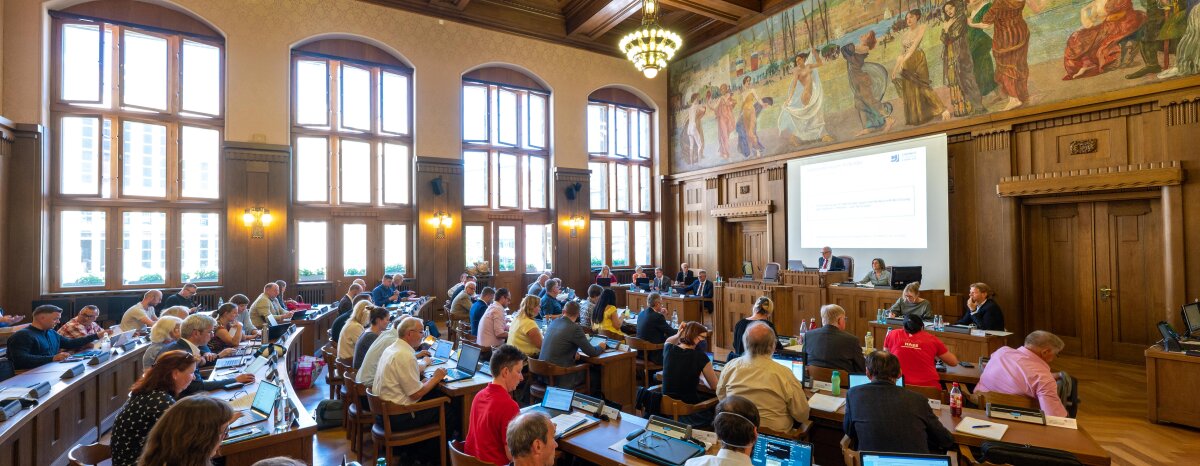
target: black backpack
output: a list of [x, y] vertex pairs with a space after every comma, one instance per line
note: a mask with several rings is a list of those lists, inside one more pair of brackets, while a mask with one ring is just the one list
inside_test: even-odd
[[1073, 454], [1060, 450], [996, 441], [988, 441], [983, 443], [981, 447], [982, 455], [980, 462], [984, 461], [996, 464], [1009, 464], [1013, 466], [1081, 466], [1082, 464]]
[[317, 405], [314, 415], [317, 425], [318, 430], [339, 427], [343, 424], [343, 400], [337, 400], [327, 399], [322, 401]]

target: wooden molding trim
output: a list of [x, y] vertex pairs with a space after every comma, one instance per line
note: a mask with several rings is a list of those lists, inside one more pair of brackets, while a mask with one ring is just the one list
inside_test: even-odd
[[995, 127], [980, 131], [971, 132], [972, 139], [976, 141], [979, 151], [986, 151], [1009, 150], [1012, 131], [1012, 126], [1002, 126], [1000, 127]]
[[767, 215], [774, 211], [772, 201], [768, 200], [766, 201], [757, 201], [734, 203], [720, 205], [710, 211], [710, 216], [717, 218], [728, 218], [737, 217], [760, 216]]
[[705, 179], [706, 189], [718, 189], [720, 182], [720, 177], [710, 177]]
[[331, 209], [330, 214], [335, 217], [379, 217], [379, 211], [364, 209], [350, 209], [340, 208], [338, 209]]
[[1178, 101], [1160, 101], [1159, 105], [1165, 115], [1165, 122], [1168, 127], [1173, 126], [1189, 124], [1200, 122], [1200, 96], [1190, 96]]
[[287, 145], [282, 145], [234, 141], [225, 141], [223, 151], [227, 160], [252, 161], [274, 163], [289, 163], [291, 156], [291, 147]]
[[786, 165], [780, 165], [778, 166], [770, 167], [766, 169], [768, 176], [768, 181], [780, 181], [785, 179], [786, 175]]
[[503, 220], [520, 221], [524, 219], [523, 215], [521, 213], [509, 212], [497, 212], [493, 213], [489, 213], [486, 217], [490, 220]]
[[586, 169], [566, 168], [556, 167], [554, 173], [554, 181], [571, 182], [577, 182], [586, 183], [590, 182], [590, 170]]
[[756, 176], [762, 173], [766, 169], [762, 167], [755, 167], [753, 168], [746, 169], [730, 172], [723, 175], [726, 179], [730, 178], [748, 176]]
[[1184, 173], [1179, 161], [1170, 161], [1089, 169], [1006, 177], [1002, 177], [996, 188], [999, 197], [1016, 197], [1066, 193], [1079, 193], [1109, 190], [1171, 186], [1182, 184]]
[[1015, 126], [1012, 131], [1019, 132], [1030, 131], [1088, 122], [1129, 116], [1154, 111], [1159, 103], [1155, 102], [1139, 102], [1129, 105], [1095, 110], [1093, 111], [1022, 123]]
[[968, 142], [972, 140], [974, 136], [973, 134], [968, 132], [969, 133], [949, 134], [947, 136], [947, 142], [948, 144]]
[[424, 173], [447, 174], [463, 174], [463, 164], [461, 159], [451, 159], [426, 156], [422, 157], [418, 156], [416, 160], [416, 172]]

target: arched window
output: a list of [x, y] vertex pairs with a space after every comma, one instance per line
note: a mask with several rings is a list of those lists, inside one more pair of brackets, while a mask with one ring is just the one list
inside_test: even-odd
[[[412, 69], [388, 52], [366, 42], [344, 39], [323, 39], [301, 45], [292, 50], [292, 125], [298, 281], [342, 281], [358, 277], [408, 272], [410, 255], [412, 154]], [[382, 251], [377, 251], [369, 244], [382, 244]]]
[[106, 2], [91, 2], [52, 12], [51, 87], [52, 166], [51, 171], [52, 291], [157, 287], [176, 287], [188, 282], [215, 283], [220, 281], [223, 219], [220, 179], [220, 154], [224, 124], [224, 40], [214, 29], [185, 14], [159, 6], [141, 3], [119, 9]]
[[615, 268], [651, 265], [655, 257], [653, 220], [655, 221], [653, 171], [655, 145], [653, 139], [653, 109], [631, 92], [613, 88], [605, 88], [593, 92], [589, 97], [587, 110], [588, 120], [587, 150], [589, 155], [591, 220], [591, 266], [596, 267], [607, 265]]

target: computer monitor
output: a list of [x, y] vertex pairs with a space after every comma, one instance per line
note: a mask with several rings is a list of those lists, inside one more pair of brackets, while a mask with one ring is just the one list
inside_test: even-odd
[[744, 261], [742, 265], [743, 278], [747, 280], [753, 280], [753, 275], [754, 267], [752, 261]]
[[759, 434], [753, 450], [752, 464], [756, 466], [811, 466], [813, 448], [811, 444]]
[[912, 282], [920, 281], [922, 277], [922, 266], [891, 266], [892, 286], [893, 289], [902, 289], [908, 284]]
[[597, 284], [601, 286], [610, 286], [612, 283], [612, 278], [610, 277], [599, 277], [601, 278], [597, 278]]
[[763, 270], [763, 274], [762, 279], [763, 282], [776, 282], [778, 281], [780, 265], [772, 262], [767, 264]]
[[951, 466], [950, 456], [940, 455], [905, 454], [899, 453], [860, 452], [861, 466]]
[[[849, 374], [850, 380], [849, 378], [850, 388], [853, 388], [857, 386], [866, 384], [871, 382], [866, 374]], [[901, 376], [895, 382], [896, 386], [903, 386], [903, 377]]]
[[650, 284], [650, 279], [647, 277], [643, 277], [635, 279], [635, 285], [639, 288], [641, 288], [648, 291]]
[[787, 264], [788, 266], [788, 270], [797, 271], [801, 271], [806, 268], [802, 260], [788, 260]]
[[1192, 338], [1200, 337], [1200, 302], [1195, 302], [1184, 305], [1181, 312], [1185, 328], [1186, 335]]

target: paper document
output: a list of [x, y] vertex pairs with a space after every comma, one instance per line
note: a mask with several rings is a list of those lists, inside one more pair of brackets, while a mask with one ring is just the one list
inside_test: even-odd
[[1046, 425], [1057, 427], [1073, 429], [1078, 430], [1077, 421], [1075, 418], [1053, 416], [1045, 415]]
[[247, 409], [251, 407], [253, 400], [254, 394], [247, 393], [230, 400], [229, 399], [229, 404], [235, 411], [239, 411]]
[[799, 352], [803, 351], [803, 343], [784, 347], [784, 349], [790, 351]]
[[558, 437], [569, 431], [573, 428], [586, 421], [586, 416], [582, 414], [574, 413], [568, 414], [561, 414], [551, 419], [552, 422], [555, 426], [555, 436]]
[[971, 337], [972, 336], [978, 336], [983, 337], [981, 336], [986, 336], [986, 331], [974, 329], [973, 328], [970, 332]]
[[623, 448], [628, 442], [628, 440], [622, 438], [608, 448], [617, 452], [623, 452]]
[[21, 398], [35, 398], [34, 394], [30, 388], [26, 387], [12, 387], [0, 390], [0, 399]]
[[818, 390], [823, 391], [832, 392], [832, 385], [830, 382], [816, 381], [815, 380], [812, 382], [813, 390], [818, 392]]
[[968, 417], [964, 417], [962, 421], [956, 426], [956, 431], [962, 433], [981, 437], [993, 440], [1001, 440], [1009, 426], [1005, 424]]
[[846, 399], [844, 398], [830, 396], [818, 393], [816, 393], [808, 400], [809, 408], [827, 412], [836, 412], [846, 403]]
[[703, 443], [706, 451], [714, 445], [718, 441], [715, 432], [700, 430], [692, 430], [692, 436], [693, 438]]
[[989, 330], [985, 330], [984, 333], [988, 335], [998, 336], [1002, 337], [1006, 337], [1013, 334], [1012, 332], [1003, 331]]

